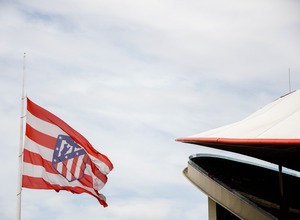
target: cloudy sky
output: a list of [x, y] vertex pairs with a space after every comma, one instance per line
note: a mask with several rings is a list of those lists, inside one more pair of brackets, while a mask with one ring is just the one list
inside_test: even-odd
[[289, 91], [289, 68], [292, 91], [300, 87], [300, 3], [296, 0], [255, 0], [251, 1], [225, 0], [204, 1], [200, 0], [145, 0], [141, 1], [95, 0], [80, 1], [76, 0], [47, 1], [27, 0], [0, 0], [0, 89], [1, 93], [0, 118], [1, 139], [0, 170], [0, 219], [15, 219], [21, 103], [21, 83], [24, 51], [26, 54], [26, 71], [25, 90], [28, 97], [61, 118], [87, 138], [96, 149], [110, 158], [116, 168], [109, 174], [109, 181], [101, 192], [107, 196], [108, 208], [102, 208], [94, 198], [88, 195], [76, 195], [66, 192], [43, 191], [24, 189], [22, 195], [22, 219], [36, 220], [41, 219], [97, 219], [128, 220], [203, 219], [207, 218], [207, 198], [183, 176], [182, 171], [187, 165], [188, 156], [198, 153], [227, 153], [193, 145], [178, 143], [175, 138], [192, 135], [240, 120]]

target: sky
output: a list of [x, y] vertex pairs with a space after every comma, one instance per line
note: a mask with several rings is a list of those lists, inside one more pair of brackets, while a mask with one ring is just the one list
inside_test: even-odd
[[207, 197], [187, 180], [182, 173], [187, 164], [190, 155], [201, 153], [221, 154], [237, 158], [241, 156], [204, 147], [176, 142], [175, 138], [188, 136], [238, 121], [290, 91], [300, 88], [300, 3], [296, 0], [255, 0], [251, 1], [225, 0], [204, 1], [200, 0], [145, 0], [141, 1], [95, 0], [80, 1], [76, 0], [47, 1], [27, 0], [0, 0], [0, 116], [1, 147], [0, 162], [0, 219], [15, 219], [17, 185], [21, 106], [22, 74], [25, 62], [25, 93], [30, 99], [58, 116], [88, 139], [97, 150], [109, 157], [115, 168], [108, 176], [108, 183], [101, 191], [107, 198], [108, 207], [103, 209], [93, 197], [86, 194], [76, 195], [66, 192], [22, 189], [22, 219], [74, 219], [147, 220], [190, 219], [208, 219]]

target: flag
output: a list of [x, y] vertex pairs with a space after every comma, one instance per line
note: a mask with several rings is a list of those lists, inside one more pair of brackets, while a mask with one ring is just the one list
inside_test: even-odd
[[107, 174], [113, 169], [113, 165], [106, 156], [96, 151], [90, 143], [79, 133], [55, 115], [34, 103], [28, 97], [27, 99], [26, 127], [23, 158], [22, 187], [34, 189], [51, 189], [57, 191], [66, 190], [76, 194], [87, 193], [93, 196], [105, 207], [107, 206], [105, 196], [97, 192], [107, 183]]

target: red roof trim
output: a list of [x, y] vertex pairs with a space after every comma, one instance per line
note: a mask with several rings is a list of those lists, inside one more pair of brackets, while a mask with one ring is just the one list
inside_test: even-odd
[[182, 137], [184, 138], [179, 138], [175, 140], [177, 141], [186, 143], [203, 144], [208, 143], [223, 144], [246, 145], [300, 145], [300, 139], [286, 139], [266, 138], [262, 139], [252, 138], [226, 138], [210, 137], [212, 138], [206, 137]]

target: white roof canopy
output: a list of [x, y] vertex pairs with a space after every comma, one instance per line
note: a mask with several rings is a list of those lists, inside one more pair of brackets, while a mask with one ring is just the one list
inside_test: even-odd
[[196, 144], [235, 152], [251, 156], [288, 167], [300, 171], [300, 90], [297, 90], [280, 98], [260, 109], [241, 121], [211, 130], [195, 135], [183, 138], [178, 138], [177, 141]]

